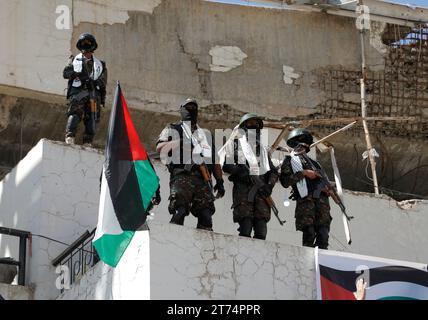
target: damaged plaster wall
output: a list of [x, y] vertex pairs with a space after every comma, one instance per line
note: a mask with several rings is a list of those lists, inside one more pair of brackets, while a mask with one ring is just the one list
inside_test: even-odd
[[[214, 3], [196, 0], [185, 0], [181, 1], [163, 0], [152, 12], [130, 11], [126, 23], [102, 24], [82, 22], [73, 29], [73, 42], [81, 32], [90, 31], [97, 35], [100, 45], [97, 55], [106, 61], [109, 67], [110, 81], [109, 94], [113, 92], [115, 80], [120, 79], [129, 101], [137, 108], [167, 112], [174, 110], [181, 101], [190, 95], [198, 98], [203, 106], [214, 104], [227, 104], [240, 111], [256, 111], [274, 117], [289, 115], [303, 115], [313, 113], [323, 99], [323, 94], [313, 82], [317, 80], [312, 74], [312, 70], [333, 65], [341, 65], [350, 69], [358, 68], [360, 56], [359, 51], [358, 33], [352, 19], [285, 10], [276, 10]], [[294, 85], [286, 85], [283, 80], [283, 64], [308, 75]], [[373, 52], [374, 57], [382, 58], [379, 53]], [[124, 48], [118, 51], [110, 48]]]
[[70, 43], [72, 35], [72, 29], [60, 30], [56, 28], [56, 8], [60, 5], [72, 6], [72, 0], [40, 0], [24, 1], [13, 0], [9, 1], [2, 1], [0, 13], [0, 84], [29, 89], [54, 94], [63, 94], [66, 84], [62, 76], [62, 69], [70, 53]]
[[[149, 232], [143, 231], [137, 232], [117, 267], [113, 269], [100, 262], [69, 290], [65, 291], [57, 300], [127, 299], [162, 299], [166, 300], [223, 299], [292, 299], [311, 300], [316, 298], [315, 266], [313, 249], [220, 234], [165, 224], [157, 224], [151, 223]], [[127, 281], [130, 277], [134, 281]]]
[[107, 24], [111, 25], [117, 23], [126, 23], [130, 17], [127, 11], [135, 11], [146, 12], [151, 14], [156, 7], [163, 1], [161, 0], [143, 0], [145, 1], [137, 0], [94, 0], [90, 1], [82, 0], [74, 0], [73, 17], [74, 26], [78, 26], [82, 22], [87, 22], [99, 24]]
[[[64, 145], [64, 143], [41, 140], [0, 184], [0, 225], [25, 230], [70, 244], [77, 239], [87, 230], [91, 231], [97, 224], [99, 193], [99, 177], [104, 159], [102, 152], [91, 148]], [[153, 209], [154, 219], [149, 223], [152, 231], [159, 225], [160, 231], [149, 241], [159, 254], [151, 257], [152, 266], [171, 255], [159, 249], [165, 242], [173, 245], [173, 252], [183, 251], [193, 255], [198, 248], [205, 252], [199, 257], [208, 264], [214, 275], [208, 275], [204, 281], [205, 285], [201, 288], [196, 277], [204, 274], [201, 264], [189, 272], [196, 272], [193, 285], [186, 287], [189, 295], [201, 290], [202, 294], [209, 297], [209, 288], [220, 270], [230, 271], [233, 262], [223, 265], [220, 258], [213, 259], [212, 241], [217, 242], [215, 252], [219, 257], [230, 254], [235, 256], [237, 271], [242, 267], [243, 277], [258, 271], [262, 280], [272, 275], [271, 264], [280, 269], [282, 263], [273, 262], [275, 248], [301, 245], [301, 233], [294, 229], [294, 202], [287, 208], [282, 204], [289, 194], [277, 183], [272, 196], [280, 211], [281, 218], [288, 221], [281, 227], [273, 215], [268, 225], [267, 242], [238, 238], [237, 226], [232, 220], [232, 185], [225, 175], [226, 196], [215, 201], [216, 211], [213, 217], [213, 231], [229, 236], [195, 231], [197, 220], [190, 214], [185, 220], [184, 227], [169, 225], [170, 215], [168, 209], [169, 183], [169, 171], [160, 163], [154, 160], [154, 166], [161, 182], [161, 203]], [[335, 204], [331, 203], [333, 220], [331, 228], [330, 249], [349, 252], [424, 263], [428, 260], [426, 229], [428, 225], [427, 202], [414, 201], [399, 204], [386, 196], [379, 198], [366, 194], [346, 192], [344, 198], [348, 213], [356, 217], [351, 223], [353, 242], [351, 246], [346, 245], [340, 210]], [[54, 284], [58, 276], [51, 262], [68, 246], [33, 235], [32, 255], [28, 257], [27, 283], [35, 286], [35, 299], [48, 299], [57, 298], [59, 291]], [[0, 239], [0, 256], [18, 257], [18, 241], [2, 235]], [[213, 297], [223, 294], [232, 295], [235, 287], [244, 297], [246, 293], [246, 285], [238, 286], [232, 283], [233, 276], [229, 273], [222, 281], [226, 281], [226, 290], [219, 288], [211, 292]], [[108, 281], [120, 281], [120, 275], [108, 277], [98, 293], [92, 289], [81, 293], [92, 295], [107, 294], [103, 288], [108, 288]], [[298, 260], [298, 255], [308, 249], [296, 248], [284, 254]], [[244, 257], [228, 250], [226, 243], [233, 243], [234, 247], [245, 252]], [[258, 268], [250, 261], [244, 264], [245, 256], [259, 261], [266, 268]], [[265, 292], [269, 297], [282, 294], [293, 297], [290, 292], [271, 292]], [[186, 238], [199, 236], [202, 243], [201, 247]], [[130, 272], [128, 268], [122, 278], [127, 283], [132, 282], [132, 277], [125, 277]], [[109, 268], [99, 267], [96, 276], [100, 276], [99, 272], [107, 273]], [[307, 296], [309, 288], [305, 286], [299, 294]], [[185, 243], [176, 239], [181, 233], [185, 239]], [[123, 293], [119, 296], [128, 298], [133, 292]], [[247, 250], [251, 247], [260, 248], [252, 253]], [[278, 287], [283, 286], [281, 280], [269, 278], [273, 281], [279, 281]], [[167, 272], [169, 267], [165, 266], [162, 272]], [[156, 276], [160, 282], [161, 273]], [[88, 286], [98, 281], [94, 279]], [[126, 284], [122, 289], [126, 292]]]
[[[49, 141], [42, 139], [25, 157], [0, 183], [0, 226], [28, 231], [33, 234], [31, 245], [32, 254], [27, 256], [26, 281], [27, 285], [34, 288], [34, 299], [51, 299], [56, 298], [59, 292], [56, 286], [56, 280], [58, 276], [56, 269], [52, 264], [52, 260], [65, 250], [71, 243], [77, 239], [87, 230], [91, 231], [96, 227], [99, 196], [99, 180], [103, 159], [100, 153], [94, 149], [88, 150], [77, 146], [64, 148], [63, 144]], [[10, 256], [18, 260], [18, 242], [15, 238], [0, 234], [0, 257]], [[60, 241], [61, 243], [51, 241], [35, 235], [40, 235]]]
[[217, 72], [226, 72], [231, 70], [241, 65], [242, 65], [244, 59], [248, 57], [240, 48], [233, 46], [216, 46], [210, 49], [209, 53], [212, 57], [212, 62], [210, 65], [210, 70]]
[[[154, 121], [145, 121], [141, 133], [143, 141], [152, 147], [157, 135], [167, 123], [177, 119], [178, 105], [189, 96], [196, 97], [204, 109], [200, 112], [202, 124], [210, 127], [233, 127], [244, 112], [255, 112], [272, 119], [299, 117], [314, 117], [329, 118], [359, 115], [360, 41], [354, 19], [323, 14], [230, 5], [196, 0], [92, 1], [73, 0], [73, 25], [71, 30], [55, 30], [55, 7], [60, 4], [71, 5], [71, 1], [38, 0], [25, 2], [14, 0], [8, 1], [0, 15], [0, 35], [4, 44], [0, 48], [0, 84], [58, 94], [62, 101], [54, 105], [36, 101], [34, 90], [24, 99], [19, 97], [14, 107], [10, 107], [17, 95], [5, 93], [12, 98], [1, 99], [0, 128], [1, 132], [0, 177], [3, 170], [12, 167], [43, 137], [58, 140], [64, 140], [65, 81], [62, 77], [62, 70], [70, 52], [76, 54], [75, 43], [81, 32], [91, 32], [96, 35], [99, 45], [96, 55], [107, 62], [109, 73], [107, 107], [97, 133], [95, 145], [101, 148], [104, 144], [108, 112], [113, 96], [116, 80], [120, 80], [128, 102], [138, 120], [150, 118]], [[396, 154], [407, 148], [389, 146], [388, 138], [399, 137], [402, 144], [409, 139], [418, 139], [420, 145], [428, 135], [427, 72], [423, 67], [426, 51], [412, 53], [409, 59], [404, 59], [406, 51], [400, 52], [389, 46], [395, 39], [385, 39], [385, 34], [405, 35], [407, 31], [373, 22], [370, 35], [366, 40], [366, 54], [370, 72], [367, 85], [368, 111], [372, 116], [395, 116], [412, 115], [418, 118], [418, 124], [369, 123], [371, 131], [384, 144], [388, 154], [397, 159], [398, 166], [408, 163], [408, 154]], [[403, 191], [414, 189], [414, 193], [426, 196], [425, 188], [413, 188], [415, 174], [428, 177], [428, 168], [423, 158], [420, 163], [403, 171], [412, 171], [393, 186]], [[354, 133], [347, 132], [342, 140], [353, 143], [337, 147], [338, 160], [346, 162], [355, 160], [353, 148], [364, 149], [364, 139]], [[347, 168], [343, 171], [345, 187], [366, 191], [371, 188], [350, 181], [355, 171]], [[327, 134], [338, 127], [331, 126], [309, 128], [319, 134]], [[383, 157], [383, 167], [396, 166]], [[359, 167], [358, 178], [364, 176], [364, 167]], [[224, 48], [236, 48], [229, 56]], [[418, 73], [415, 66], [422, 66]], [[352, 158], [343, 158], [344, 153]], [[423, 60], [416, 62], [419, 55]], [[410, 97], [418, 96], [419, 101]]]

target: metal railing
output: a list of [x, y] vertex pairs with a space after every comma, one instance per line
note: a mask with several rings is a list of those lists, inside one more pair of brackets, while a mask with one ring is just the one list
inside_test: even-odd
[[19, 260], [17, 261], [6, 259], [0, 259], [0, 264], [5, 264], [18, 266], [18, 285], [25, 286], [26, 262], [26, 256], [27, 240], [31, 237], [31, 233], [27, 231], [24, 231], [10, 228], [0, 227], [0, 234], [2, 234], [17, 237], [19, 238]]
[[[92, 244], [96, 229], [91, 232], [87, 231], [73, 243], [64, 251], [57, 257], [52, 261], [52, 265], [56, 267], [59, 266], [66, 266], [68, 269], [69, 280], [69, 285], [71, 285], [78, 279], [79, 279], [91, 268], [100, 260]], [[63, 292], [63, 289], [60, 290]]]

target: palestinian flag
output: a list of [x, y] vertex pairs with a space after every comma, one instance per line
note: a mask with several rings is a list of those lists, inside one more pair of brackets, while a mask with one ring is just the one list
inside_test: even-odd
[[159, 180], [149, 160], [146, 152], [138, 136], [134, 126], [124, 97], [118, 83], [109, 121], [108, 137], [105, 150], [105, 161], [103, 167], [98, 222], [97, 228], [93, 243], [99, 256], [106, 264], [115, 267], [119, 261], [133, 237], [135, 231], [143, 225], [146, 220], [148, 207], [154, 194], [158, 188]]
[[319, 251], [317, 264], [318, 298], [324, 300], [355, 300], [359, 299], [370, 300], [428, 300], [428, 278], [427, 265], [394, 260], [371, 257], [344, 253]]

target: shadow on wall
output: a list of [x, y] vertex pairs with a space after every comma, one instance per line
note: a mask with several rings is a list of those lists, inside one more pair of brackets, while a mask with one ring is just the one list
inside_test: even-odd
[[[38, 210], [37, 205], [41, 197], [41, 175], [42, 165], [41, 144], [29, 152], [30, 156], [20, 162], [0, 183], [0, 226], [28, 231], [31, 225], [38, 222], [29, 219], [34, 216], [34, 212]], [[0, 244], [0, 257], [6, 256], [10, 256], [17, 259], [19, 251], [19, 242], [14, 237], [10, 237], [2, 234]], [[41, 154], [37, 158], [37, 153]]]

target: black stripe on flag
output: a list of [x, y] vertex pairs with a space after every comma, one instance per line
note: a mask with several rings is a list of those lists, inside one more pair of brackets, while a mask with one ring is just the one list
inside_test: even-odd
[[[393, 281], [406, 282], [412, 283], [423, 286], [428, 287], [428, 272], [418, 269], [401, 266], [383, 266], [385, 267], [380, 267], [368, 269], [370, 278], [370, 287], [381, 283]], [[320, 265], [320, 275], [326, 278], [332, 282], [344, 288], [349, 291], [354, 292], [356, 291], [356, 279], [363, 274], [355, 271], [347, 271], [339, 270]]]
[[124, 231], [134, 231], [139, 228], [144, 221], [146, 216], [141, 197], [134, 165], [122, 103], [122, 92], [119, 84], [116, 91], [111, 113], [109, 127], [109, 133], [106, 145], [105, 160], [104, 166], [105, 174], [109, 189], [111, 198], [119, 224]]

